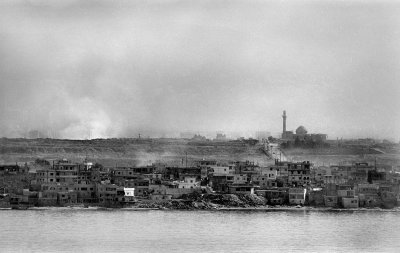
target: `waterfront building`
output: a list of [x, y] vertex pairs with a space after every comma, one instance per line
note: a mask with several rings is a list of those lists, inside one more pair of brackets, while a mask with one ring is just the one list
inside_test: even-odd
[[157, 169], [153, 166], [148, 166], [144, 167], [122, 167], [112, 168], [111, 171], [112, 182], [120, 185], [126, 180], [130, 180], [134, 179], [143, 178], [145, 174], [146, 175], [151, 175], [155, 173]]
[[332, 196], [326, 195], [324, 197], [324, 203], [326, 207], [337, 207], [338, 203], [338, 197], [335, 195]]
[[355, 190], [352, 189], [351, 186], [346, 186], [342, 185], [344, 186], [339, 186], [339, 188], [337, 191], [338, 203], [340, 203], [340, 206], [346, 208], [354, 208], [354, 206], [357, 206], [358, 208], [359, 201], [358, 196], [355, 195]]
[[135, 193], [134, 195], [135, 188], [126, 188], [124, 187], [124, 200], [125, 204], [127, 202], [134, 202], [135, 200]]
[[134, 188], [135, 188], [136, 196], [141, 197], [148, 196], [149, 191], [150, 179], [141, 177], [143, 178], [132, 179], [130, 180], [126, 180], [116, 185], [118, 185], [123, 187]]
[[78, 203], [78, 195], [75, 189], [75, 184], [57, 183], [59, 184], [51, 183], [45, 183], [41, 184], [40, 191], [38, 194], [38, 204], [42, 206], [50, 206], [59, 205], [74, 204]]
[[[79, 175], [81, 167], [80, 163], [70, 163], [68, 160], [64, 159], [53, 163], [52, 169], [47, 169], [37, 170], [36, 176], [36, 180], [38, 184], [47, 183], [57, 183], [72, 184], [78, 181], [80, 175]], [[82, 173], [81, 177], [85, 176]], [[82, 165], [82, 169], [84, 168]]]
[[322, 188], [311, 188], [308, 192], [307, 190], [308, 198], [308, 204], [314, 206], [324, 206], [324, 192]]
[[74, 190], [77, 194], [77, 202], [80, 203], [93, 203], [97, 202], [96, 192], [96, 188], [95, 184], [87, 180], [81, 180], [77, 182], [79, 183], [74, 184], [73, 187]]
[[288, 195], [289, 188], [277, 188], [273, 189], [259, 189], [255, 190], [256, 194], [262, 196], [266, 198], [268, 204], [271, 205], [280, 205], [285, 204], [289, 202], [289, 193]]
[[194, 188], [200, 188], [200, 182], [197, 182], [195, 176], [184, 176], [184, 180], [178, 182], [178, 188], [189, 188], [193, 189]]
[[[276, 177], [272, 176], [269, 177], [268, 175], [252, 175], [251, 179], [251, 183], [260, 186], [261, 189], [266, 189], [274, 187], [277, 187]], [[274, 174], [269, 174], [272, 175]]]
[[113, 206], [119, 203], [121, 202], [119, 202], [125, 195], [124, 187], [122, 187], [112, 184], [96, 184], [96, 195], [99, 200], [99, 203], [106, 206]]
[[360, 199], [360, 206], [371, 207], [375, 207], [380, 206], [380, 199], [378, 194], [379, 190], [379, 185], [375, 184], [358, 184], [356, 190], [358, 195]]
[[295, 186], [293, 187], [308, 185], [311, 183], [311, 172], [310, 174], [312, 164], [308, 161], [303, 162], [293, 163], [288, 163], [288, 182], [289, 186]]
[[62, 206], [65, 205], [75, 204], [78, 203], [77, 200], [77, 194], [75, 191], [71, 190], [70, 191], [58, 192], [57, 193], [57, 204]]
[[358, 208], [359, 206], [359, 197], [357, 196], [353, 196], [351, 197], [343, 197], [342, 200], [342, 206], [345, 208]]
[[306, 189], [304, 188], [289, 188], [289, 204], [294, 205], [304, 205], [305, 203], [306, 193]]
[[231, 194], [253, 194], [255, 193], [254, 189], [257, 188], [259, 188], [260, 187], [252, 184], [233, 184], [228, 186], [229, 192]]
[[50, 191], [46, 190], [44, 191], [40, 191], [39, 193], [39, 197], [38, 202], [39, 206], [55, 206], [58, 204], [57, 199], [58, 193], [55, 191]]
[[230, 175], [213, 175], [210, 179], [210, 185], [214, 191], [219, 192], [228, 192], [228, 185], [233, 184], [234, 180], [234, 175], [232, 174]]

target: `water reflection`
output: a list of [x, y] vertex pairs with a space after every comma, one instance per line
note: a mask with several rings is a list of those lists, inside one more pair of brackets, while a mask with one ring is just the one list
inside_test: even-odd
[[70, 252], [178, 252], [245, 252], [286, 251], [313, 252], [329, 251], [354, 252], [374, 252], [378, 251], [395, 252], [400, 248], [400, 234], [396, 232], [400, 229], [400, 212], [375, 211], [315, 211], [311, 210], [261, 211], [142, 211], [122, 210], [62, 209], [53, 208], [44, 210], [29, 210], [25, 211], [1, 210], [0, 215], [2, 250], [6, 252], [12, 251], [51, 252], [57, 251]]

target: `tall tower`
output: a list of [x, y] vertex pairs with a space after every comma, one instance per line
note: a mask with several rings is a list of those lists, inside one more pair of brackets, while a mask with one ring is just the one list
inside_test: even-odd
[[282, 117], [283, 119], [283, 129], [282, 138], [285, 138], [286, 132], [286, 121], [287, 115], [286, 117], [286, 112], [284, 109]]

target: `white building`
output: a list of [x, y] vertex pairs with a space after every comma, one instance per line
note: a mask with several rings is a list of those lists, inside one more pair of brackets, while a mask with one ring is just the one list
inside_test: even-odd
[[185, 176], [184, 179], [184, 181], [178, 182], [178, 188], [183, 188], [190, 189], [199, 188], [200, 186], [198, 182], [196, 181], [196, 177], [192, 176]]
[[132, 197], [136, 196], [134, 194], [135, 188], [124, 188], [125, 197]]

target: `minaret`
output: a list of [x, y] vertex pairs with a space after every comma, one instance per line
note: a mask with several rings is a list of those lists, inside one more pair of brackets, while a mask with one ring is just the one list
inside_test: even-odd
[[286, 117], [286, 112], [284, 109], [283, 113], [282, 118], [283, 116], [283, 129], [282, 138], [285, 138], [286, 132], [286, 121], [287, 115]]

